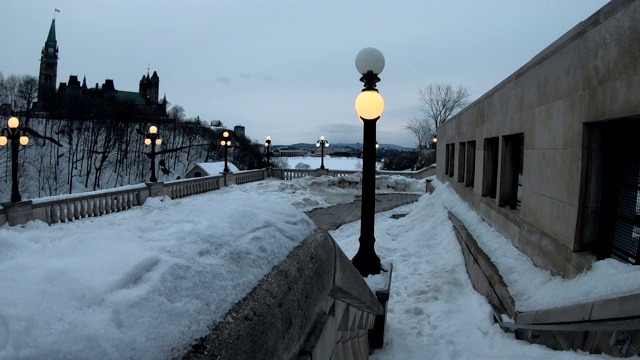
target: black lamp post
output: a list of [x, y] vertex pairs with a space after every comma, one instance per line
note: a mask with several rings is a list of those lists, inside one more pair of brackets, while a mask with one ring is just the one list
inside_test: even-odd
[[267, 167], [270, 167], [270, 155], [271, 137], [267, 135], [265, 143], [266, 157], [267, 163]]
[[324, 136], [321, 136], [319, 140], [316, 143], [316, 147], [319, 147], [321, 150], [321, 165], [320, 169], [325, 169], [324, 162], [324, 148], [328, 148], [329, 147], [329, 143], [328, 140], [326, 140]]
[[7, 123], [9, 128], [3, 128], [0, 133], [0, 146], [4, 146], [7, 145], [8, 141], [11, 141], [11, 151], [12, 173], [12, 185], [11, 202], [13, 203], [22, 201], [18, 186], [18, 158], [19, 144], [25, 146], [28, 144], [29, 140], [24, 129], [19, 129], [19, 119], [15, 117], [11, 117]]
[[225, 131], [224, 133], [223, 131], [223, 138], [221, 142], [221, 145], [224, 149], [224, 168], [223, 172], [227, 173], [229, 172], [228, 163], [227, 165], [228, 155], [228, 150], [232, 145], [230, 138], [229, 132]]
[[155, 158], [156, 154], [155, 149], [156, 145], [160, 146], [162, 144], [162, 140], [159, 136], [157, 127], [152, 124], [149, 128], [148, 132], [144, 141], [145, 145], [149, 146], [150, 144], [151, 148], [150, 156], [151, 162], [151, 173], [150, 182], [157, 182], [155, 167]]
[[438, 140], [437, 138], [437, 134], [434, 134], [434, 136], [432, 140], [434, 151], [436, 154], [437, 152], [437, 144]]
[[362, 182], [361, 228], [358, 251], [352, 260], [354, 267], [364, 276], [379, 274], [381, 270], [381, 262], [375, 251], [374, 245], [375, 241], [374, 232], [375, 204], [375, 173], [376, 151], [376, 123], [379, 119], [384, 109], [384, 102], [376, 87], [376, 83], [380, 81], [379, 75], [384, 68], [385, 60], [383, 54], [378, 50], [372, 47], [363, 49], [357, 54], [355, 62], [357, 70], [362, 74], [360, 81], [364, 83], [364, 88], [357, 98], [355, 104], [356, 110], [364, 128], [363, 135], [363, 159]]

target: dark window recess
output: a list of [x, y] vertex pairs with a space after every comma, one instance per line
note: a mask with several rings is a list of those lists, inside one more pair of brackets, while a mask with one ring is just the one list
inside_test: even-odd
[[455, 144], [447, 144], [446, 147], [446, 163], [445, 172], [449, 177], [453, 177], [454, 176], [455, 152]]
[[464, 142], [460, 143], [459, 142], [458, 169], [457, 181], [460, 182], [464, 182], [465, 170], [465, 158], [466, 154], [465, 147], [466, 144]]
[[499, 206], [507, 206], [511, 209], [515, 210], [521, 208], [522, 196], [522, 183], [524, 152], [524, 134], [504, 136], [504, 147], [502, 164], [501, 185], [501, 194], [499, 202]]
[[615, 214], [612, 249], [612, 256], [634, 264], [640, 264], [638, 249], [638, 245], [640, 241], [640, 149], [636, 146], [635, 151], [621, 155], [618, 199], [617, 204], [617, 210]]
[[466, 143], [466, 159], [465, 178], [464, 182], [466, 187], [474, 188], [475, 166], [475, 159], [476, 141], [471, 141]]
[[497, 194], [497, 185], [498, 165], [499, 155], [498, 157], [499, 143], [499, 138], [498, 137], [485, 139], [484, 144], [483, 174], [482, 195], [495, 199]]

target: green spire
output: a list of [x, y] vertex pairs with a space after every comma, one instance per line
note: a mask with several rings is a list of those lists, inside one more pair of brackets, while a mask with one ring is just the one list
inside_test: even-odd
[[55, 17], [52, 21], [51, 25], [47, 39], [47, 43], [56, 43], [55, 26]]

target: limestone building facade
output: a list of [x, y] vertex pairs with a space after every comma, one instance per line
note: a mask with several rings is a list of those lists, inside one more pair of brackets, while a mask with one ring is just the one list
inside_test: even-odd
[[591, 266], [597, 259], [612, 257], [634, 264], [640, 263], [640, 128], [640, 5], [640, 0], [613, 0], [562, 36], [514, 73], [438, 128], [437, 179], [448, 183], [477, 212], [539, 266], [566, 277], [572, 277]]

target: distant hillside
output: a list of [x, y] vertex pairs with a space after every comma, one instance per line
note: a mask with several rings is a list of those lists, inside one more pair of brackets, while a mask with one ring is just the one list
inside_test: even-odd
[[[274, 145], [274, 148], [285, 147], [289, 147], [303, 149], [315, 149], [316, 147], [315, 143], [294, 143], [296, 144], [284, 145]], [[360, 143], [330, 143], [331, 147], [338, 148], [347, 148], [362, 149], [362, 144]], [[396, 150], [413, 150], [416, 148], [410, 148], [397, 145], [393, 144], [380, 144], [381, 149], [382, 148]]]

